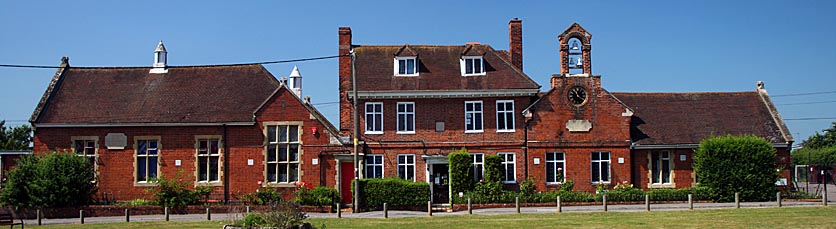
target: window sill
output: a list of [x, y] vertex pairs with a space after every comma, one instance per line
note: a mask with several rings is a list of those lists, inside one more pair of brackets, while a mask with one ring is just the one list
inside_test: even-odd
[[154, 182], [134, 182], [134, 186], [137, 187], [149, 187], [158, 186], [158, 183]]
[[269, 183], [263, 183], [262, 187], [270, 187], [287, 188], [293, 188], [297, 187], [297, 185], [293, 183], [273, 183], [267, 182]]
[[609, 181], [605, 181], [601, 182], [592, 182], [591, 184], [595, 185], [602, 184], [611, 184], [611, 182]]
[[398, 134], [416, 134], [416, 132], [414, 131], [402, 131], [404, 132], [399, 131], [395, 133]]
[[509, 130], [498, 130], [495, 132], [500, 133], [512, 133], [517, 132], [513, 129]]
[[655, 189], [675, 188], [676, 187], [674, 183], [666, 183], [662, 184], [650, 184], [649, 183], [648, 188]]
[[484, 133], [484, 130], [467, 130], [463, 133]]
[[416, 77], [420, 75], [416, 73], [417, 74], [396, 74], [393, 76], [400, 77]]
[[198, 181], [194, 183], [196, 184], [194, 185], [199, 186], [223, 186], [223, 184], [219, 181], [213, 181], [209, 182], [205, 181]]
[[475, 76], [484, 76], [487, 74], [484, 72], [480, 73], [470, 74], [462, 74], [462, 77]]
[[563, 182], [547, 182], [544, 184], [548, 186], [553, 185], [561, 185], [565, 183]]
[[364, 134], [377, 135], [383, 134], [383, 132], [381, 131], [367, 131], [365, 132], [364, 133]]
[[514, 181], [504, 181], [501, 183], [506, 184], [515, 184], [518, 182]]

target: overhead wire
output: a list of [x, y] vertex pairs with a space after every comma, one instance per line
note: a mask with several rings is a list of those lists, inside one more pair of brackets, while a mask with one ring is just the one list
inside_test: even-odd
[[[168, 68], [187, 67], [193, 67], [216, 66], [229, 66], [252, 65], [259, 64], [264, 65], [286, 63], [300, 62], [320, 60], [326, 59], [337, 58], [342, 55], [334, 55], [332, 56], [326, 56], [307, 58], [284, 60], [253, 62], [225, 64], [199, 65], [184, 65], [180, 66], [176, 65], [167, 66]], [[37, 65], [28, 65], [6, 64], [0, 64], [0, 67], [15, 68], [50, 68], [54, 69], [63, 67], [59, 66]], [[83, 66], [69, 66], [75, 68], [109, 68], [107, 67]], [[146, 66], [138, 66], [141, 67], [148, 67]]]

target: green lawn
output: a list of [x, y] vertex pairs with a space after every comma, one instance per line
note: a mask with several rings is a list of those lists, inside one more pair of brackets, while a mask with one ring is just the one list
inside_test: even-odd
[[[545, 214], [449, 216], [378, 219], [313, 219], [309, 220], [317, 227], [324, 225], [328, 228], [395, 228], [399, 229], [414, 228], [529, 228], [564, 227], [628, 228], [643, 227], [688, 228], [832, 228], [836, 227], [836, 207], [796, 207], [774, 208], [677, 211], [633, 212], [622, 213], [614, 212]], [[141, 223], [85, 224], [84, 228], [219, 228], [226, 222], [165, 222]], [[51, 225], [37, 228], [77, 228], [82, 225]]]

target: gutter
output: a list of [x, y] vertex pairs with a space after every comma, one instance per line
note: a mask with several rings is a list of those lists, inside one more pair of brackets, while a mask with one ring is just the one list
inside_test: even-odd
[[255, 122], [219, 122], [217, 123], [32, 123], [32, 127], [59, 127], [57, 128], [66, 127], [128, 127], [145, 126], [168, 127], [193, 126], [250, 126], [255, 125]]

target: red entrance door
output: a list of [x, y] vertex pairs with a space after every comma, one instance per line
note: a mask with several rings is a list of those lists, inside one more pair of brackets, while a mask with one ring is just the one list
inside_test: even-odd
[[352, 195], [351, 184], [354, 178], [354, 162], [342, 162], [340, 170], [341, 172], [341, 197], [343, 203], [352, 203]]

